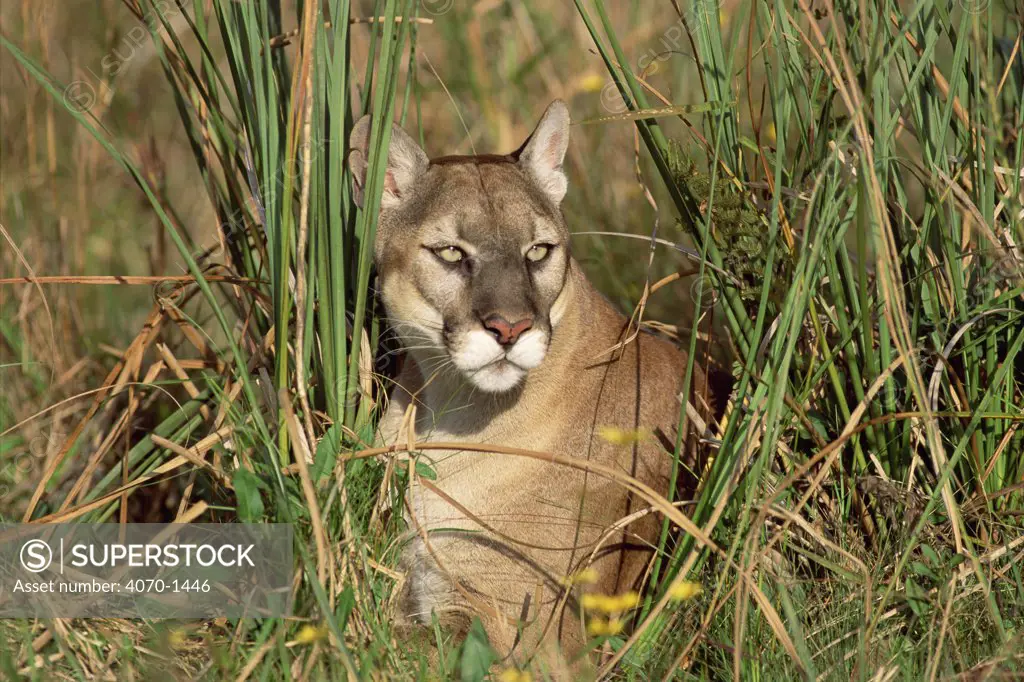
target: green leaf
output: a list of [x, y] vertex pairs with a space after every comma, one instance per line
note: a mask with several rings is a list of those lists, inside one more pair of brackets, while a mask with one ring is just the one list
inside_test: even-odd
[[926, 577], [934, 581], [938, 581], [938, 578], [934, 572], [924, 563], [919, 561], [914, 561], [910, 563], [910, 568], [915, 575]]
[[417, 475], [432, 481], [437, 480], [437, 475], [434, 469], [428, 464], [422, 461], [417, 460], [416, 465], [416, 471]]
[[232, 479], [237, 501], [237, 511], [242, 521], [247, 522], [256, 522], [262, 520], [264, 513], [264, 506], [260, 491], [263, 484], [254, 473], [243, 467], [239, 467], [233, 474]]
[[915, 615], [919, 617], [925, 617], [929, 609], [929, 603], [927, 600], [927, 592], [911, 578], [907, 577], [905, 581], [906, 596], [908, 604]]
[[491, 647], [486, 633], [479, 618], [474, 618], [466, 638], [463, 644], [460, 664], [461, 682], [479, 682], [485, 679], [492, 664], [498, 657]]
[[339, 424], [332, 424], [317, 445], [311, 474], [314, 482], [318, 481], [325, 475], [329, 476], [334, 467], [340, 447]]
[[351, 585], [347, 585], [339, 596], [335, 611], [335, 615], [338, 623], [339, 629], [344, 629], [348, 621], [348, 619], [355, 605], [354, 593], [352, 589]]

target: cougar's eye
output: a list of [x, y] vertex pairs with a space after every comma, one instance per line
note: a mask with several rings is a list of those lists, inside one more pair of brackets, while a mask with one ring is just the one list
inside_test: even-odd
[[433, 249], [433, 253], [442, 261], [449, 264], [456, 264], [461, 262], [465, 257], [465, 252], [454, 246], [447, 246]]
[[529, 249], [526, 253], [526, 259], [530, 262], [537, 263], [543, 261], [550, 253], [553, 247], [545, 244], [536, 244]]

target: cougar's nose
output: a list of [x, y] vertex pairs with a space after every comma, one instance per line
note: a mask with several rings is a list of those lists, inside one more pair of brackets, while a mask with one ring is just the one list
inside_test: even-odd
[[515, 343], [520, 336], [532, 327], [532, 318], [524, 318], [512, 324], [499, 314], [494, 314], [483, 320], [483, 324], [486, 329], [493, 334], [496, 340], [503, 346], [509, 346]]

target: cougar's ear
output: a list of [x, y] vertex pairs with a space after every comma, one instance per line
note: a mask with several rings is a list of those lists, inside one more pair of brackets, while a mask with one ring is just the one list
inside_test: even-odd
[[[382, 207], [393, 207], [399, 205], [408, 194], [415, 183], [425, 171], [430, 160], [416, 142], [397, 125], [392, 124], [391, 136], [388, 154], [383, 193], [381, 203]], [[348, 162], [353, 181], [354, 201], [360, 208], [364, 208], [364, 193], [368, 164], [371, 122], [371, 115], [365, 115], [356, 122], [350, 134], [350, 150]]]
[[567, 179], [562, 167], [564, 158], [568, 145], [570, 120], [568, 108], [562, 100], [554, 100], [547, 108], [536, 128], [517, 153], [519, 163], [530, 175], [541, 189], [556, 206], [562, 201], [567, 189]]

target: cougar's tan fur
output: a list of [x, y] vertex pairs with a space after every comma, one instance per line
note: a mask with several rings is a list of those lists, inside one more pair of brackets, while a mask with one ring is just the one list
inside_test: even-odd
[[[591, 285], [570, 253], [569, 235], [559, 205], [567, 187], [561, 164], [568, 143], [569, 121], [565, 104], [555, 101], [521, 150], [507, 156], [445, 157], [431, 161], [403, 131], [393, 127], [376, 246], [379, 282], [389, 321], [408, 350], [380, 427], [380, 440], [389, 444], [408, 437], [402, 421], [413, 406], [416, 439], [501, 445], [554, 453], [607, 465], [667, 493], [686, 357], [669, 342], [644, 332], [615, 351], [627, 336], [627, 320]], [[608, 478], [544, 461], [496, 453], [427, 450], [418, 457], [434, 469], [440, 496], [427, 485], [412, 483], [404, 512], [412, 530], [402, 555], [401, 617], [413, 622], [430, 624], [432, 611], [445, 621], [466, 623], [473, 614], [481, 616], [493, 645], [501, 652], [533, 650], [543, 635], [572, 649], [585, 638], [577, 588], [565, 594], [565, 579], [590, 566], [600, 578], [581, 589], [612, 594], [635, 588], [651, 558], [661, 519], [650, 513], [617, 530], [615, 524], [646, 506]], [[364, 117], [353, 130], [350, 163], [361, 203], [370, 123]], [[512, 346], [500, 344], [484, 324], [489, 318], [530, 322]], [[635, 442], [619, 445], [597, 435], [599, 426], [648, 434]], [[698, 370], [693, 384], [703, 394], [704, 379]]]

